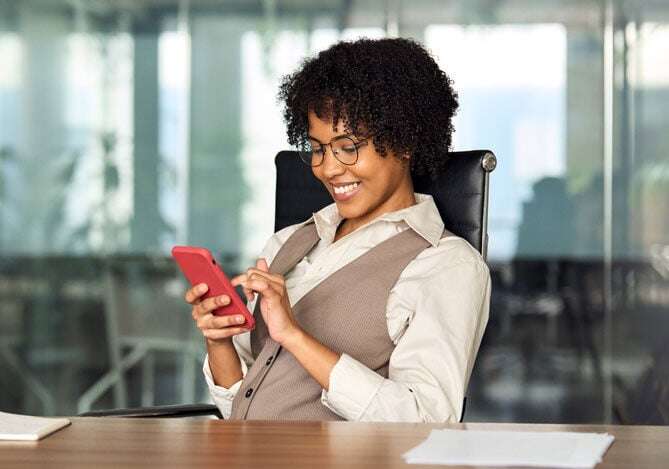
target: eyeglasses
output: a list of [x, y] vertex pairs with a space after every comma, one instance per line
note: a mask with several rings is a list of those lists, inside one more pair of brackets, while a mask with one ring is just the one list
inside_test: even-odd
[[334, 137], [329, 143], [324, 144], [317, 142], [309, 142], [305, 148], [298, 152], [301, 159], [305, 164], [314, 167], [321, 165], [324, 160], [326, 147], [330, 147], [332, 153], [339, 162], [345, 165], [354, 165], [357, 163], [359, 154], [358, 149], [366, 145], [368, 138], [356, 141], [349, 137], [345, 136]]

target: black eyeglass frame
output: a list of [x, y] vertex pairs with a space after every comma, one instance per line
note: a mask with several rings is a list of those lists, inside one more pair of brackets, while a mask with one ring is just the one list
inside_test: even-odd
[[[306, 161], [303, 155], [308, 154], [313, 155], [313, 151], [298, 151], [298, 153], [302, 162], [311, 167], [318, 167], [324, 163], [326, 151], [326, 147], [330, 147], [330, 151], [337, 161], [346, 166], [352, 166], [356, 164], [359, 158], [359, 148], [366, 146], [371, 136], [362, 139], [356, 142], [350, 135], [341, 135], [334, 138], [327, 143], [323, 143], [316, 141], [318, 143], [320, 151], [322, 151], [322, 157], [320, 162], [314, 165], [310, 162]], [[332, 145], [335, 142], [343, 139], [347, 139], [351, 141], [356, 151], [355, 159], [352, 163], [348, 163], [341, 160]]]

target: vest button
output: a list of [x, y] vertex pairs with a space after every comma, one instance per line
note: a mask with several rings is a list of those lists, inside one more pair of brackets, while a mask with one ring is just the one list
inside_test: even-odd
[[269, 366], [271, 363], [273, 359], [273, 356], [271, 356], [267, 359], [266, 364], [266, 366]]
[[245, 396], [247, 398], [248, 398], [252, 395], [253, 391], [253, 390], [254, 389], [250, 388], [246, 391]]

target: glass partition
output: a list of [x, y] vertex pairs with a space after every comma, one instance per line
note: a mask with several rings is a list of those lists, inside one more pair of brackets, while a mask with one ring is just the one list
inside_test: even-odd
[[0, 394], [0, 411], [69, 416], [89, 409], [207, 401], [201, 370], [204, 347], [182, 297], [186, 287], [168, 255], [172, 244], [207, 245], [231, 274], [247, 268], [273, 230], [274, 184], [273, 156], [287, 145], [276, 94], [279, 81], [305, 58], [344, 38], [397, 36], [412, 37], [424, 43], [453, 80], [461, 98], [453, 146], [458, 150], [489, 148], [500, 160], [491, 180], [489, 265], [493, 279], [491, 318], [469, 387], [466, 420], [497, 421], [668, 423], [669, 413], [666, 335], [669, 330], [669, 217], [664, 206], [669, 194], [669, 117], [669, 66], [664, 58], [669, 37], [669, 8], [661, 2], [567, 1], [530, 2], [402, 1], [253, 2], [197, 1], [0, 1]]

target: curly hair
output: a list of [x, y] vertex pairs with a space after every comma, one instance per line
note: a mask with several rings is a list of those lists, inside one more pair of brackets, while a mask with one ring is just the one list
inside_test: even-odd
[[361, 39], [351, 42], [339, 42], [315, 57], [306, 59], [297, 71], [283, 78], [278, 97], [284, 104], [284, 114], [289, 144], [299, 147], [306, 146], [308, 139], [308, 112], [313, 110], [319, 118], [332, 118], [333, 128], [341, 121], [346, 131], [360, 137], [371, 137], [378, 153], [385, 157], [389, 151], [397, 156], [410, 155], [411, 173], [418, 175], [428, 174], [434, 176], [443, 170], [451, 144], [453, 128], [452, 119], [458, 107], [458, 97], [452, 86], [452, 81], [439, 67], [431, 55], [417, 42], [407, 39]]

